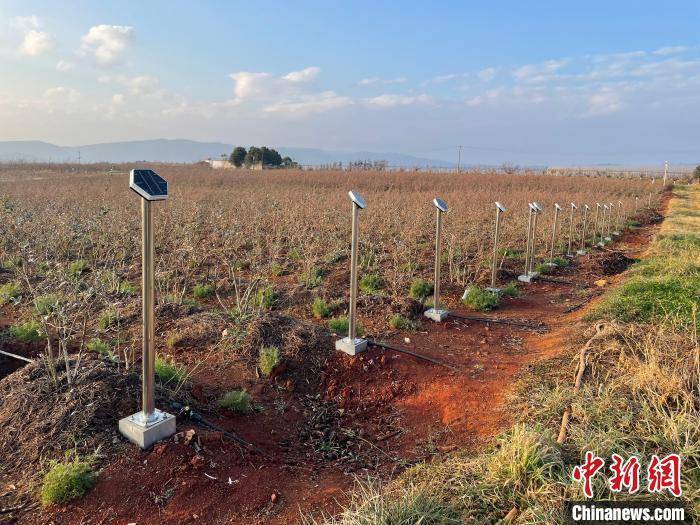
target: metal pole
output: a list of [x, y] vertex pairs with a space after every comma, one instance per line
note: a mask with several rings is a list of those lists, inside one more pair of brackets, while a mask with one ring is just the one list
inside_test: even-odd
[[351, 246], [351, 266], [350, 289], [350, 299], [348, 324], [349, 328], [348, 337], [350, 341], [354, 341], [356, 336], [356, 312], [357, 290], [357, 269], [358, 247], [358, 234], [359, 208], [354, 202], [352, 205], [352, 223]]
[[532, 229], [533, 215], [533, 210], [531, 204], [529, 207], [529, 216], [527, 232], [526, 249], [525, 268], [524, 275], [527, 276], [529, 272], [529, 265], [530, 249]]
[[593, 238], [593, 243], [595, 243], [595, 238], [597, 235], [597, 231], [599, 216], [599, 214], [601, 207], [600, 203], [596, 203], [596, 210], [594, 219]]
[[155, 360], [154, 337], [155, 332], [154, 325], [154, 254], [153, 231], [153, 220], [151, 202], [146, 199], [141, 199], [142, 203], [142, 297], [143, 329], [143, 340], [142, 363], [143, 368], [142, 383], [142, 415], [144, 422], [148, 422], [153, 418], [155, 410], [154, 397], [154, 376]]
[[553, 261], [554, 253], [556, 238], [559, 214], [560, 208], [558, 204], [555, 204], [555, 213], [553, 225], [551, 245], [550, 252], [549, 264], [550, 266], [554, 265]]
[[638, 210], [638, 203], [639, 197], [637, 196], [635, 196], [635, 200], [634, 209], [635, 214], [637, 214]]
[[434, 310], [439, 311], [440, 307], [439, 301], [440, 297], [441, 257], [441, 212], [438, 208], [436, 211], [436, 237], [435, 260], [435, 265], [434, 274], [435, 278], [434, 289]]
[[665, 188], [667, 183], [668, 165], [668, 161], [665, 161], [664, 167], [664, 171], [663, 186]]
[[580, 250], [582, 253], [585, 251], [586, 239], [587, 213], [589, 208], [588, 205], [584, 205], [583, 219], [582, 226], [582, 230], [580, 244]]
[[571, 205], [570, 212], [570, 224], [568, 244], [567, 251], [567, 257], [571, 257], [573, 256], [572, 252], [573, 232], [574, 211], [576, 207], [573, 202], [569, 204]]
[[602, 245], [604, 244], [605, 222], [606, 216], [606, 211], [609, 207], [605, 204], [602, 208], [603, 209], [602, 214], [600, 235], [600, 239], [599, 244]]
[[495, 226], [494, 241], [493, 256], [492, 265], [491, 284], [491, 288], [495, 288], [496, 280], [497, 264], [497, 260], [498, 254], [497, 249], [499, 237], [500, 221], [500, 216], [501, 212], [498, 206], [496, 206], [496, 215]]
[[622, 201], [618, 201], [617, 213], [616, 228], [617, 234], [619, 235], [621, 231], [621, 226], [622, 208], [623, 204]]
[[531, 253], [530, 262], [530, 267], [529, 272], [532, 273], [534, 269], [535, 248], [536, 242], [536, 233], [537, 223], [539, 212], [537, 209], [534, 213], [532, 233]]
[[609, 205], [608, 219], [607, 226], [607, 232], [606, 239], [610, 240], [611, 238], [612, 211], [615, 206], [612, 202]]

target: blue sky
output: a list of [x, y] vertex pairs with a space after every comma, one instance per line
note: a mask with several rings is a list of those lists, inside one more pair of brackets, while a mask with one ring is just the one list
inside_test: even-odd
[[692, 162], [700, 160], [697, 124], [700, 117], [700, 46], [697, 28], [700, 21], [700, 2], [448, 2], [350, 1], [246, 2], [124, 1], [116, 2], [4, 0], [0, 9], [0, 140], [44, 140], [63, 145], [156, 138], [180, 138], [248, 144], [397, 152], [453, 160], [458, 143], [464, 145], [464, 162], [559, 164]]

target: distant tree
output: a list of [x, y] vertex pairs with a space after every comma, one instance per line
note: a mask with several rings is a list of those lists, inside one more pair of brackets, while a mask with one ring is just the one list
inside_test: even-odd
[[246, 154], [244, 159], [244, 163], [246, 167], [250, 167], [252, 165], [260, 163], [262, 160], [262, 152], [260, 148], [253, 146], [251, 146], [248, 150], [247, 154]]
[[268, 166], [277, 167], [282, 164], [282, 158], [280, 154], [276, 150], [262, 146], [261, 151], [261, 159], [264, 166]]
[[700, 166], [697, 166], [694, 170], [693, 175], [693, 179], [699, 182], [700, 182]]
[[282, 158], [282, 167], [287, 168], [297, 168], [299, 167], [298, 163], [294, 161], [291, 157], [287, 156], [286, 156]]
[[247, 153], [246, 149], [243, 147], [237, 146], [239, 147], [235, 147], [228, 160], [236, 167], [240, 167], [244, 164]]

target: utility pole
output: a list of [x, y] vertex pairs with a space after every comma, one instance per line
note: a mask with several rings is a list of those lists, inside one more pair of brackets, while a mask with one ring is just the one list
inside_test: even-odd
[[663, 186], [665, 188], [667, 183], [668, 167], [668, 161], [665, 161], [664, 167], [664, 171]]
[[458, 148], [458, 158], [457, 169], [457, 173], [460, 173], [461, 169], [461, 157], [462, 145], [459, 145]]
[[79, 149], [78, 154], [78, 163], [80, 166], [81, 162], [81, 153]]

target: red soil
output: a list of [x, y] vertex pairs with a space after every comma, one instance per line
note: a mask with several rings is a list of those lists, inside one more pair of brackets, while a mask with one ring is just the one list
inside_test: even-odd
[[[244, 450], [219, 434], [181, 420], [177, 430], [195, 429], [197, 438], [189, 445], [166, 442], [145, 453], [125, 444], [123, 456], [102, 470], [96, 485], [85, 498], [63, 508], [53, 508], [25, 518], [24, 523], [91, 523], [183, 524], [187, 523], [284, 524], [300, 522], [300, 512], [317, 516], [338, 511], [358, 475], [390, 476], [414, 462], [455, 449], [476, 448], [505, 427], [511, 419], [505, 400], [517, 374], [533, 362], [565, 351], [567, 333], [582, 314], [583, 307], [567, 315], [566, 310], [597, 296], [599, 288], [593, 283], [603, 276], [595, 263], [603, 251], [577, 258], [572, 267], [557, 271], [556, 279], [568, 280], [568, 284], [541, 282], [522, 286], [522, 297], [506, 300], [492, 316], [546, 324], [547, 333], [521, 327], [451, 319], [441, 324], [425, 321], [420, 332], [392, 334], [388, 342], [457, 366], [459, 372], [391, 350], [374, 348], [354, 358], [329, 350], [317, 384], [304, 385], [311, 394], [308, 403], [298, 391], [286, 393], [283, 376], [279, 381], [252, 384], [252, 396], [266, 409], [249, 416], [226, 415], [212, 418], [216, 424], [233, 431], [270, 454], [272, 460]], [[194, 395], [206, 398], [208, 389], [240, 384], [241, 374], [223, 362], [216, 376], [195, 377]], [[633, 251], [636, 258], [647, 244], [656, 226], [646, 226], [619, 239], [614, 248]], [[457, 300], [463, 290], [448, 286], [443, 293], [451, 311], [468, 315], [482, 315], [465, 309]], [[329, 416], [318, 429], [308, 422], [326, 410]], [[285, 410], [277, 410], [272, 402], [282, 393], [288, 405]], [[308, 438], [300, 438], [299, 425], [310, 425]], [[343, 449], [343, 440], [348, 431], [352, 434], [351, 445]], [[319, 449], [318, 443], [330, 444], [330, 450]], [[314, 433], [329, 433], [315, 441]], [[340, 427], [332, 422], [342, 417]], [[619, 277], [604, 277], [613, 282]]]

